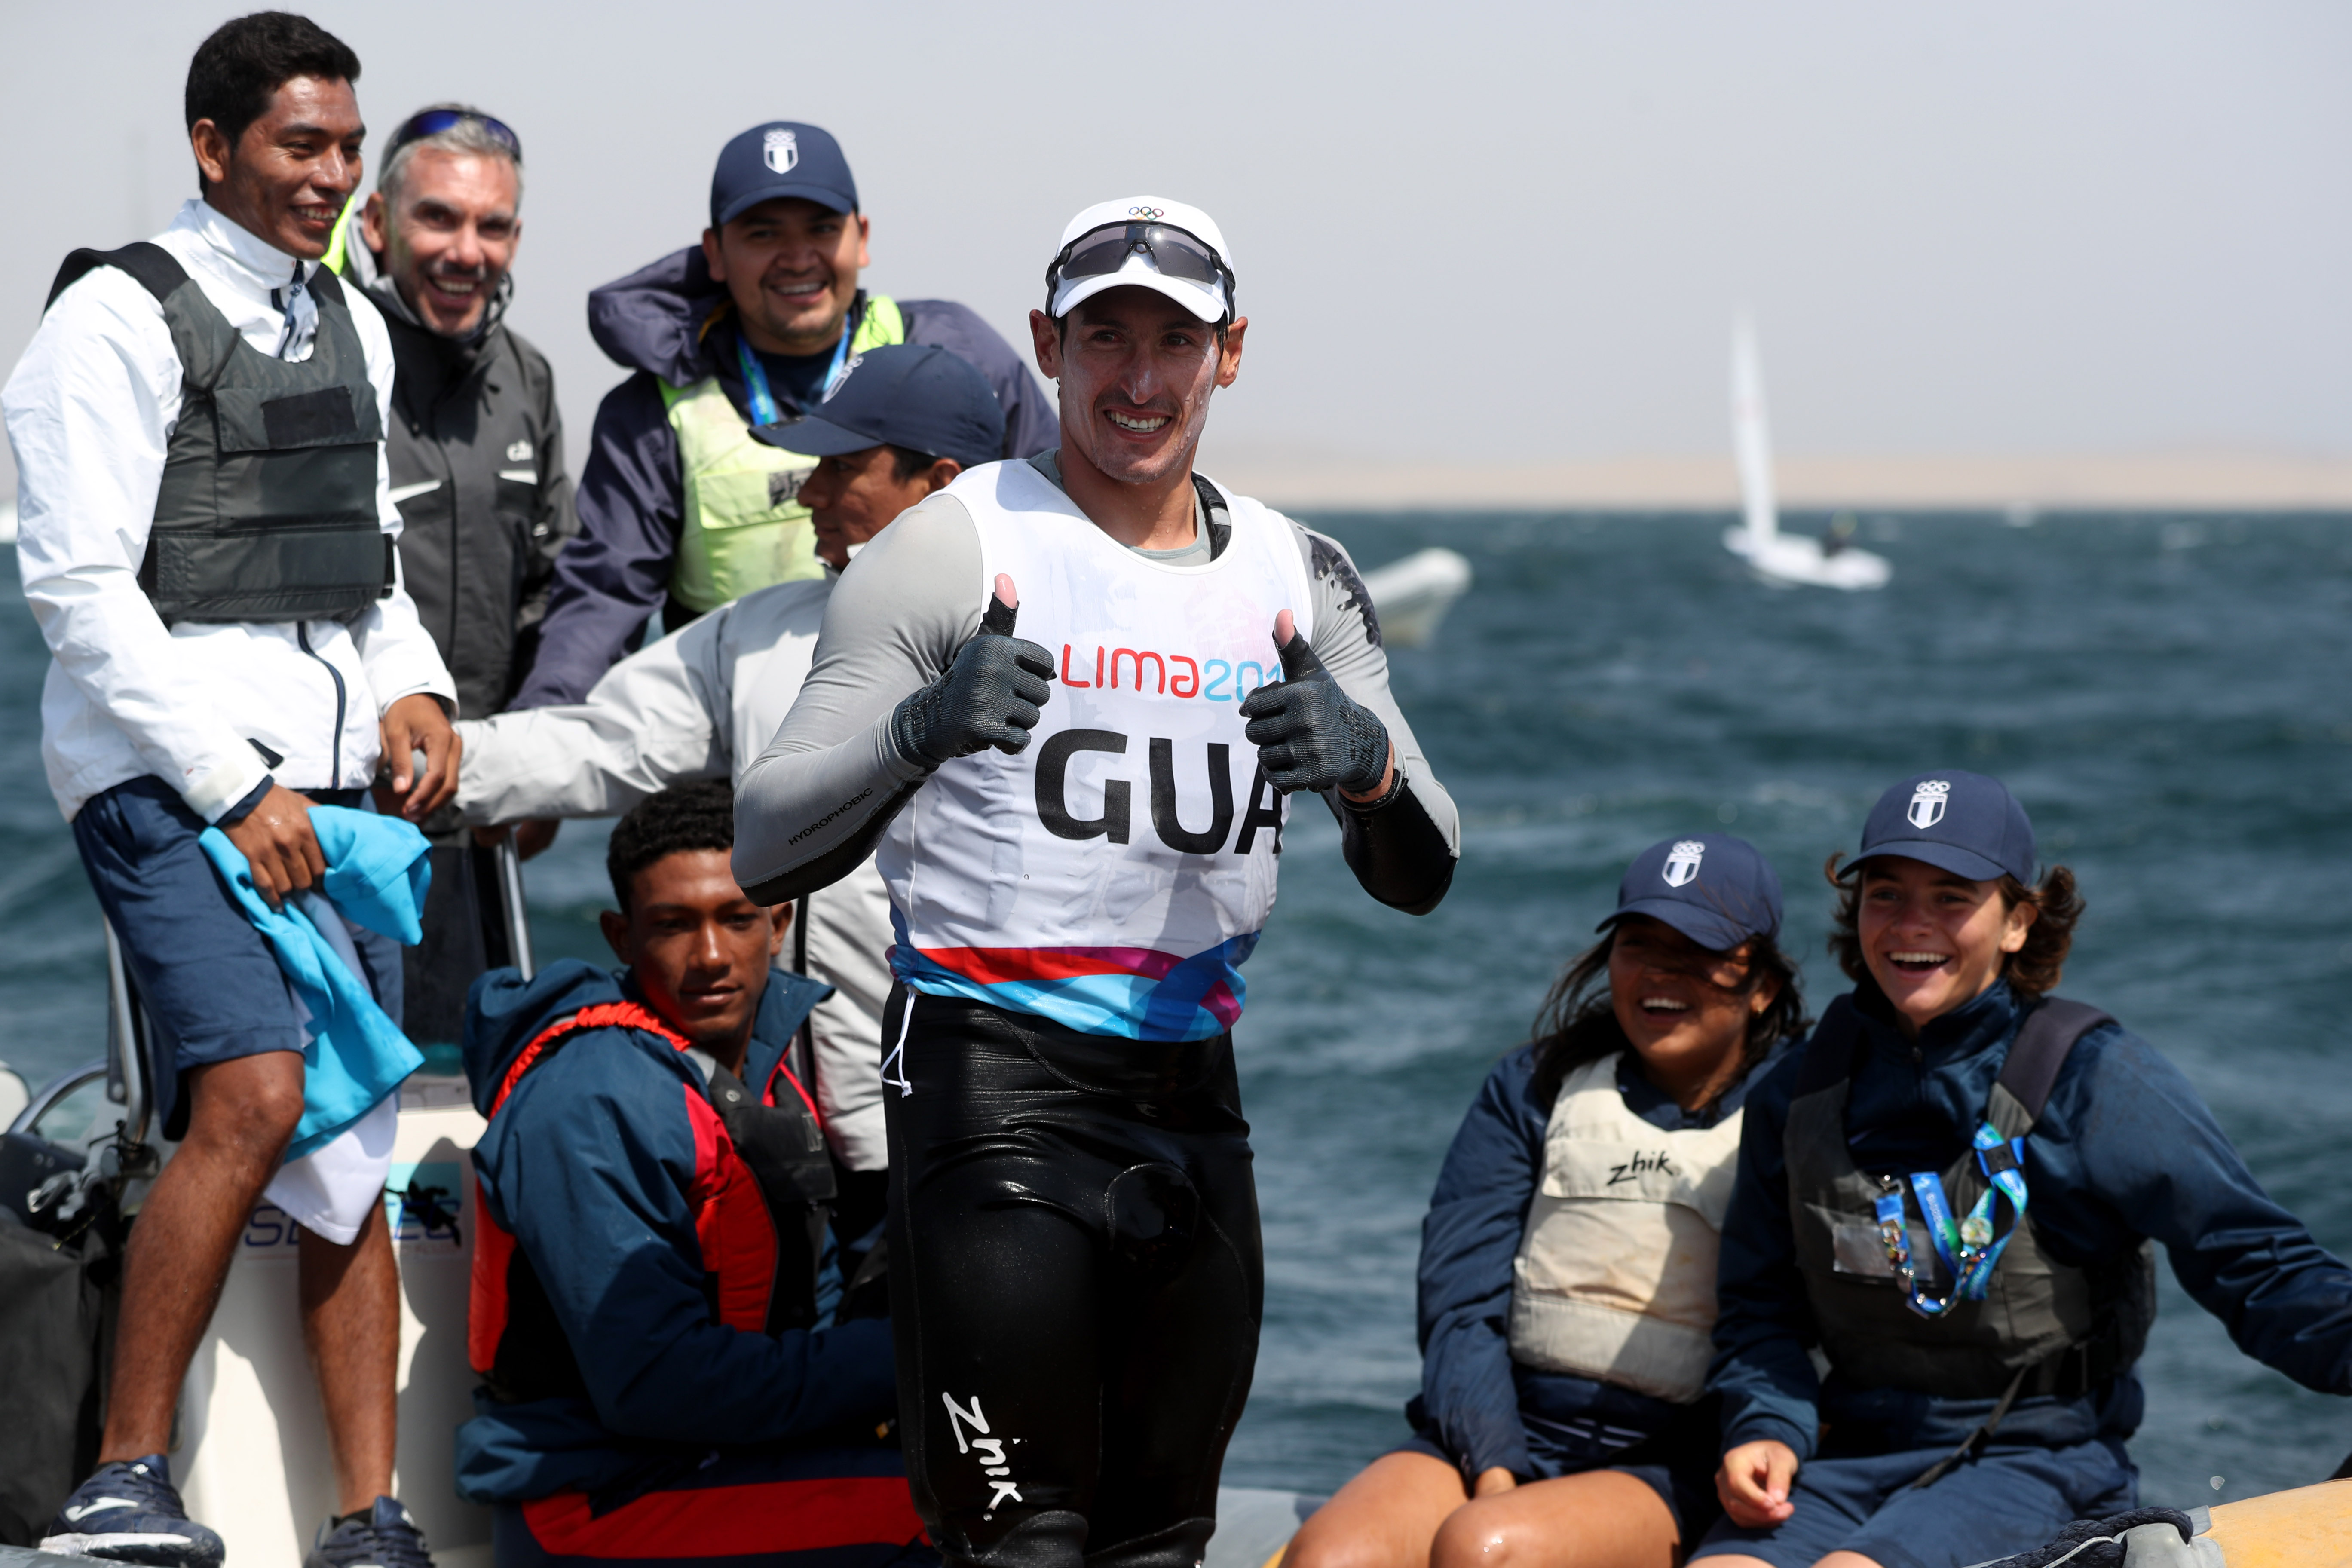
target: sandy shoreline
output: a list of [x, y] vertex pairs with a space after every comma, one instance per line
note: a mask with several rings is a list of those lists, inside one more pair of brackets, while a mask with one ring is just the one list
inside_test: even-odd
[[[1813, 458], [1785, 456], [1777, 466], [1781, 506], [1807, 510], [1847, 508], [2075, 510], [2352, 510], [2352, 458], [2251, 453], [2183, 453], [2147, 455]], [[1633, 457], [1529, 465], [1355, 461], [1337, 454], [1288, 452], [1249, 445], [1217, 450], [1212, 441], [1202, 466], [1223, 482], [1276, 506], [1380, 510], [1728, 510], [1739, 503], [1729, 455]]]

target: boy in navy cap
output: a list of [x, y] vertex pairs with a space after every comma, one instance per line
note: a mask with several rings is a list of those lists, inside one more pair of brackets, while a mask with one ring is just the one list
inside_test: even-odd
[[575, 500], [581, 531], [558, 560], [533, 666], [510, 706], [524, 709], [580, 700], [658, 609], [667, 630], [762, 586], [822, 575], [803, 489], [820, 454], [757, 442], [751, 429], [808, 413], [840, 380], [851, 359], [878, 346], [909, 342], [944, 347], [979, 370], [1001, 407], [1004, 428], [993, 458], [1030, 456], [1051, 442], [1054, 409], [1011, 347], [967, 307], [944, 300], [896, 300], [861, 289], [871, 226], [846, 159], [832, 135], [814, 125], [779, 120], [747, 129], [722, 148], [711, 180], [709, 226], [699, 241], [590, 295], [590, 329], [603, 349], [635, 374], [604, 399]]
[[2064, 1523], [2133, 1508], [2137, 1478], [2124, 1447], [2144, 1411], [2135, 1368], [2154, 1318], [2153, 1240], [2165, 1242], [2176, 1277], [2249, 1353], [2312, 1389], [2352, 1394], [2352, 1273], [2263, 1192], [2187, 1079], [2147, 1044], [2095, 1008], [2053, 997], [2083, 904], [2063, 866], [2035, 880], [2034, 833], [2022, 807], [1996, 779], [1944, 769], [1906, 779], [1884, 794], [1865, 822], [1859, 858], [1842, 871], [1832, 948], [1856, 989], [1831, 1004], [1809, 1044], [1766, 1077], [1751, 1096], [1720, 1258], [1720, 1307], [1709, 1385], [1724, 1396], [1724, 1460], [1716, 1482], [1728, 1516], [1693, 1553], [1717, 1568], [1927, 1568], [1993, 1559], [2048, 1541]]
[[[782, 584], [749, 594], [614, 666], [581, 701], [459, 723], [470, 750], [460, 776], [457, 804], [470, 823], [616, 815], [664, 787], [688, 779], [739, 776], [772, 736], [800, 691], [838, 574], [855, 552], [909, 507], [1002, 450], [1004, 423], [994, 394], [982, 374], [952, 352], [922, 344], [874, 349], [854, 359], [820, 414], [757, 431], [759, 437], [809, 455], [815, 467], [801, 489], [827, 570], [822, 578]], [[790, 966], [835, 988], [814, 1011], [803, 1047], [830, 1145], [846, 1171], [845, 1207], [860, 1203], [877, 1215], [886, 1161], [878, 1055], [891, 932], [886, 895], [870, 868], [798, 902]]]

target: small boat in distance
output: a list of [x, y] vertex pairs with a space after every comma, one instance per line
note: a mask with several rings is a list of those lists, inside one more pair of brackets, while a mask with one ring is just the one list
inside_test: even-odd
[[1470, 563], [1458, 552], [1443, 547], [1431, 547], [1362, 574], [1362, 583], [1377, 615], [1384, 643], [1405, 647], [1426, 647], [1451, 605], [1472, 583]]
[[1726, 531], [1726, 548], [1747, 562], [1759, 579], [1776, 586], [1813, 585], [1853, 591], [1884, 588], [1892, 574], [1884, 557], [1845, 544], [1850, 529], [1833, 532], [1827, 542], [1779, 531], [1771, 457], [1759, 363], [1751, 325], [1743, 314], [1735, 323], [1732, 357], [1731, 405], [1734, 444], [1743, 500], [1744, 522]]

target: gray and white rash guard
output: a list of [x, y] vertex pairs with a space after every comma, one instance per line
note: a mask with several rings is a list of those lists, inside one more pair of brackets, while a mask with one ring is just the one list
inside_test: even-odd
[[[895, 813], [934, 770], [898, 751], [891, 736], [891, 715], [901, 701], [940, 677], [974, 634], [989, 595], [978, 527], [956, 494], [941, 491], [903, 514], [857, 555], [827, 605], [812, 668], [775, 738], [740, 780], [734, 866], [739, 882], [761, 902], [782, 902], [831, 881], [863, 860]], [[1391, 695], [1376, 616], [1353, 563], [1339, 542], [1282, 518], [1293, 534], [1309, 588], [1313, 647], [1347, 695], [1376, 714], [1389, 731], [1402, 779], [1398, 790], [1369, 810], [1327, 796], [1342, 826], [1347, 859], [1368, 891], [1383, 902], [1418, 914], [1434, 907], [1446, 890], [1459, 850], [1458, 816]], [[1219, 553], [1224, 525], [1203, 507], [1207, 550], [1136, 553], [1159, 559]], [[1053, 453], [1030, 462], [1060, 489]], [[1275, 664], [1271, 624], [1266, 630], [1267, 664]]]

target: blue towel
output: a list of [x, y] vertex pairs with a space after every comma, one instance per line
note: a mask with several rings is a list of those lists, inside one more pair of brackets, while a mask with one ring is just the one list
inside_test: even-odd
[[[247, 860], [221, 830], [214, 826], [199, 836], [201, 846], [234, 897], [269, 945], [308, 1015], [304, 1110], [285, 1156], [289, 1162], [316, 1152], [368, 1112], [422, 1064], [425, 1057], [374, 1000], [360, 973], [348, 935], [320, 910], [324, 929], [301, 905], [318, 909], [318, 900], [299, 897], [274, 911], [255, 888]], [[357, 924], [411, 946], [421, 942], [421, 912], [429, 881], [428, 842], [415, 826], [402, 819], [337, 806], [314, 806], [309, 815], [327, 868], [320, 891], [332, 910]]]

